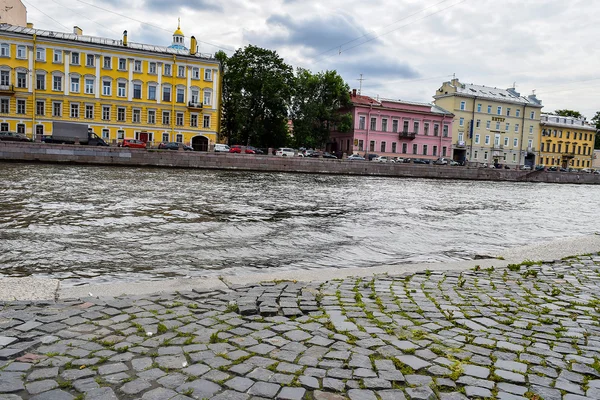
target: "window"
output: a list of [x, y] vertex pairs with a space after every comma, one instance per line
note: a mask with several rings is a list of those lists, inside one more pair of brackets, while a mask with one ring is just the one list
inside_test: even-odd
[[442, 156], [445, 157], [447, 156], [447, 148], [445, 145], [442, 149]]
[[505, 126], [505, 131], [507, 131], [507, 133], [510, 129], [510, 123], [506, 123]]
[[171, 87], [169, 86], [163, 86], [163, 92], [162, 101], [169, 102], [171, 101]]
[[380, 151], [383, 153], [387, 152], [386, 151], [386, 142], [381, 142], [380, 147]]
[[207, 129], [210, 128], [211, 124], [210, 116], [207, 115], [203, 117], [203, 128]]
[[535, 111], [532, 111], [530, 115], [530, 119], [535, 119]]
[[438, 124], [434, 124], [434, 135], [435, 137], [439, 136], [439, 126]]
[[199, 77], [200, 73], [200, 69], [197, 67], [193, 67], [192, 70], [192, 78], [195, 79], [200, 79]]
[[542, 152], [546, 151], [544, 149], [545, 144], [544, 143], [540, 143], [540, 151]]
[[112, 58], [108, 56], [105, 56], [104, 58], [104, 62], [103, 67], [106, 69], [111, 69], [112, 67]]
[[149, 74], [157, 74], [157, 66], [155, 62], [150, 62], [148, 65], [148, 70]]
[[110, 133], [109, 129], [102, 129], [102, 138], [105, 139], [109, 139], [110, 137]]
[[419, 133], [419, 122], [414, 122], [413, 129], [414, 127], [414, 133], [417, 134]]
[[191, 114], [190, 117], [190, 126], [193, 127], [197, 127], [198, 125], [198, 115], [196, 114]]
[[133, 98], [136, 99], [141, 99], [142, 97], [142, 85], [140, 84], [134, 84], [133, 87]]
[[463, 100], [460, 104], [460, 110], [464, 111], [465, 109], [466, 111], [466, 102], [464, 101]]
[[176, 102], [179, 103], [184, 103], [185, 101], [185, 89], [183, 88], [177, 88], [176, 91]]
[[480, 136], [481, 135], [477, 134], [475, 136], [475, 144], [480, 144]]
[[148, 110], [147, 114], [148, 116], [148, 124], [155, 124], [156, 122], [156, 111], [154, 110]]
[[167, 133], [163, 133], [162, 136], [162, 140], [163, 142], [167, 142], [171, 141], [169, 139], [169, 134]]
[[185, 66], [178, 66], [178, 76], [181, 77], [185, 77]]
[[500, 130], [500, 122], [496, 122], [496, 127], [495, 128], [496, 130]]
[[148, 88], [148, 100], [156, 100], [156, 92], [157, 87], [153, 85], [149, 85]]
[[[376, 129], [376, 118], [372, 117], [370, 120], [370, 129], [371, 131], [375, 131]], [[374, 151], [373, 149], [372, 151]]]
[[464, 127], [464, 118], [461, 117], [459, 121], [459, 126]]
[[[528, 141], [528, 149], [532, 149], [533, 147], [533, 141], [534, 140], [530, 139]], [[566, 150], [567, 152], [569, 151], [567, 150]], [[567, 146], [568, 148], [568, 145]]]
[[176, 125], [179, 126], [183, 126], [184, 124], [184, 113], [177, 113], [176, 116]]
[[404, 121], [403, 124], [403, 132], [408, 132], [409, 130], [409, 121]]
[[477, 107], [477, 112], [480, 113], [481, 113], [482, 109], [482, 104], [478, 104]]
[[516, 111], [516, 117], [520, 117], [520, 113], [521, 111], [522, 110], [518, 109]]
[[448, 125], [444, 125], [443, 130], [443, 137], [448, 137], [449, 133], [449, 127]]
[[489, 145], [490, 143], [490, 137], [491, 136], [487, 135], [485, 137], [485, 145]]
[[103, 106], [102, 109], [102, 119], [108, 121], [110, 120], [111, 116], [111, 110], [110, 106]]
[[418, 154], [418, 146], [417, 144], [413, 144], [413, 149], [412, 153], [415, 155]]
[[87, 54], [86, 57], [86, 66], [90, 67], [94, 67], [95, 65], [95, 55], [91, 54]]
[[510, 138], [506, 137], [504, 139], [504, 146], [508, 147], [509, 145], [509, 139]]
[[176, 137], [176, 142], [178, 143], [182, 143], [183, 141], [183, 135], [181, 134], [177, 134]]
[[127, 60], [124, 58], [119, 58], [118, 65], [118, 69], [121, 70], [126, 71], [127, 69]]
[[45, 62], [46, 60], [46, 52], [45, 48], [37, 47], [36, 50], [36, 60], [38, 61]]
[[94, 117], [94, 105], [89, 105], [89, 104], [85, 106], [85, 118], [88, 119], [93, 119]]
[[93, 78], [86, 78], [85, 81], [85, 93], [88, 94], [94, 94], [94, 89], [95, 83]]
[[79, 118], [79, 104], [75, 103], [71, 103], [70, 112], [70, 117], [73, 118]]
[[488, 131], [491, 127], [491, 121], [486, 121], [486, 129], [488, 129]]
[[430, 124], [428, 123], [424, 123], [424, 135], [427, 136], [429, 135], [429, 128]]
[[359, 119], [359, 130], [363, 130], [365, 129], [366, 119], [364, 116], [360, 116]]
[[80, 63], [80, 54], [77, 52], [72, 52], [71, 55], [71, 64], [74, 65], [79, 65]]
[[62, 50], [56, 50], [56, 48], [53, 52], [53, 62], [56, 63], [61, 63], [62, 61], [62, 54], [63, 56]]
[[509, 116], [510, 116], [511, 112], [511, 108], [507, 108], [506, 111], [506, 115]]
[[141, 110], [139, 109], [133, 109], [132, 112], [132, 122], [135, 123], [141, 123]]
[[[122, 130], [118, 130], [117, 133], [117, 140], [123, 140], [125, 136], [125, 132]], [[150, 139], [152, 134], [150, 132], [149, 135], [149, 141]]]
[[396, 153], [397, 151], [397, 144], [398, 143], [394, 142], [392, 144], [392, 153]]
[[139, 73], [143, 72], [142, 71], [142, 61], [140, 60], [135, 60], [134, 63], [134, 72]]
[[484, 152], [484, 160], [488, 160], [488, 152]]
[[477, 121], [476, 119], [476, 128], [480, 128], [481, 122], [482, 121], [478, 119]]
[[0, 113], [7, 114], [9, 113], [10, 105], [10, 100], [6, 98], [2, 98], [1, 100], [0, 98]]
[[17, 102], [17, 106], [16, 113], [19, 114], [26, 114], [26, 101], [22, 99], [18, 99]]
[[375, 141], [370, 141], [369, 147], [369, 151], [374, 152], [375, 150]]
[[42, 125], [36, 125], [35, 129], [36, 135], [41, 136], [44, 134], [44, 126]]
[[212, 92], [210, 91], [206, 91], [205, 89], [204, 94], [204, 105], [212, 106]]
[[169, 64], [164, 64], [164, 75], [169, 76], [173, 75], [172, 74], [172, 66]]
[[502, 115], [502, 108], [503, 107], [499, 106], [497, 108], [497, 115]]
[[408, 150], [407, 147], [407, 143], [403, 143], [402, 146], [402, 153], [405, 154], [406, 154]]
[[10, 72], [6, 70], [2, 70], [1, 72], [0, 70], [0, 85], [6, 86], [10, 85]]
[[117, 96], [120, 97], [126, 97], [126, 83], [124, 82], [118, 82], [118, 89]]
[[384, 118], [383, 120], [382, 118], [382, 130], [383, 132], [387, 132], [388, 119]]
[[20, 88], [27, 88], [27, 74], [24, 72], [17, 72], [17, 87]]
[[392, 126], [392, 130], [394, 133], [398, 133], [398, 120], [393, 120]]
[[22, 59], [26, 59], [27, 57], [26, 50], [26, 46], [20, 45], [18, 46], [17, 47], [17, 58]]
[[490, 105], [488, 105], [487, 109], [487, 113], [490, 114], [492, 113], [492, 106]]
[[118, 107], [117, 110], [117, 121], [121, 122], [125, 122], [126, 120], [126, 108], [124, 107]]
[[78, 77], [71, 77], [71, 92], [78, 93], [79, 93], [80, 85], [80, 78]]
[[21, 134], [25, 134], [25, 124], [17, 124], [17, 133]]
[[37, 101], [36, 104], [36, 115], [43, 116], [45, 115], [45, 102], [43, 101]]
[[207, 81], [212, 81], [212, 70], [210, 69], [205, 69], [204, 72], [204, 80]]
[[60, 102], [54, 102], [53, 104], [52, 111], [52, 115], [55, 117], [62, 117], [62, 103]]
[[515, 124], [515, 132], [519, 132], [519, 124]]
[[162, 114], [162, 124], [165, 125], [169, 125], [170, 123], [170, 112], [168, 111], [163, 111]]
[[428, 145], [423, 145], [422, 149], [423, 151], [423, 155], [428, 155]]
[[518, 139], [516, 138], [514, 138], [513, 143], [513, 147], [517, 148], [518, 146]]
[[0, 45], [0, 56], [5, 57], [10, 57], [10, 48], [9, 44], [4, 43]]
[[7, 123], [0, 123], [0, 132], [8, 132], [9, 130], [9, 124]]
[[62, 76], [53, 76], [53, 90], [56, 91], [62, 91]]
[[435, 156], [437, 156], [438, 148], [438, 146], [433, 146], [433, 151], [432, 155]]
[[529, 134], [533, 134], [533, 126], [530, 126], [529, 130]]
[[111, 81], [103, 81], [103, 95], [106, 96], [110, 96], [112, 91], [112, 86]]

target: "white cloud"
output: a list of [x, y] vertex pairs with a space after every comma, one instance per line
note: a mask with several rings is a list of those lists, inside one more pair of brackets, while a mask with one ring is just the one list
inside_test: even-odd
[[[595, 92], [600, 85], [600, 79], [593, 51], [599, 32], [593, 17], [600, 12], [600, 3], [581, 0], [566, 2], [562, 0], [466, 0], [428, 0], [427, 4], [419, 0], [330, 0], [326, 2], [315, 0], [184, 0], [177, 2], [158, 0], [135, 0], [126, 3], [118, 0], [55, 0], [51, 3], [40, 0], [28, 0], [65, 26], [79, 25], [87, 34], [119, 38], [123, 30], [128, 30], [130, 41], [169, 45], [179, 16], [184, 33], [199, 39], [201, 52], [212, 53], [219, 49], [206, 43], [233, 49], [252, 43], [276, 50], [291, 64], [315, 70], [336, 69], [355, 88], [360, 73], [365, 75], [363, 93], [428, 102], [441, 83], [454, 73], [464, 82], [504, 87], [517, 83], [517, 89], [527, 95], [535, 88], [549, 111], [559, 108], [578, 109], [591, 118], [600, 105]], [[39, 28], [59, 30], [65, 29], [30, 7], [27, 13]], [[99, 10], [82, 2], [89, 2], [162, 28], [156, 28]], [[424, 12], [410, 16], [426, 7], [430, 7]], [[363, 38], [341, 45], [366, 34]]]

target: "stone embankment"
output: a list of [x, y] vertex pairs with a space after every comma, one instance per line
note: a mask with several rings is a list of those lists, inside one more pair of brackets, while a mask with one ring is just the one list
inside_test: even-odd
[[309, 399], [320, 400], [477, 399], [535, 399], [556, 400], [600, 399], [600, 256], [596, 254], [565, 259], [512, 264], [502, 268], [475, 267], [462, 271], [426, 271], [361, 278], [349, 278], [320, 283], [277, 282], [232, 286], [215, 290], [181, 290], [177, 292], [107, 298], [88, 297], [36, 302], [4, 302], [0, 317], [0, 399], [163, 399]]
[[37, 143], [12, 143], [0, 142], [0, 161], [63, 163], [147, 167], [163, 167], [209, 169], [254, 171], [261, 172], [280, 172], [377, 176], [407, 178], [427, 178], [496, 181], [561, 183], [578, 184], [600, 184], [600, 175], [580, 173], [549, 173], [541, 171], [523, 171], [408, 164], [391, 164], [293, 157], [289, 158], [235, 154], [202, 153], [198, 152], [168, 151], [63, 145], [57, 145]]

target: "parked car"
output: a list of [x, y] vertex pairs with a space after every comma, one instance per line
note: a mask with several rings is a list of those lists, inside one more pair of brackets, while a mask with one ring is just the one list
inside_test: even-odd
[[[242, 145], [233, 145], [232, 147], [231, 145], [229, 152], [231, 153], [235, 153], [239, 154], [242, 153]], [[247, 148], [246, 147], [245, 154], [255, 154], [254, 151]]]
[[302, 152], [302, 153], [304, 156], [305, 157], [315, 157], [315, 158], [320, 156], [319, 152], [311, 149], [310, 149]]
[[367, 157], [368, 161], [372, 161], [374, 159], [378, 157], [378, 155], [376, 154], [368, 154]]
[[521, 170], [526, 171], [531, 171], [532, 169], [533, 168], [529, 165], [525, 165], [521, 167]]
[[461, 163], [457, 161], [453, 160], [448, 161], [451, 163], [448, 165], [453, 166], [461, 166]]
[[446, 158], [438, 158], [435, 162], [434, 160], [434, 165], [448, 165], [450, 163], [448, 159]]
[[[161, 142], [158, 147], [159, 149], [168, 150], [178, 150], [179, 148], [180, 143], [176, 142]], [[183, 145], [183, 149], [186, 151], [193, 151], [193, 149], [191, 146]]]
[[430, 164], [431, 160], [425, 159], [414, 159], [413, 162], [415, 164]]
[[389, 161], [387, 156], [380, 156], [375, 158], [371, 161], [375, 162], [382, 163], [387, 163]]
[[224, 144], [216, 144], [214, 150], [216, 152], [230, 152], [230, 148], [228, 145]]
[[246, 149], [245, 153], [248, 154], [264, 154], [264, 152], [262, 150], [252, 146], [247, 146]]
[[281, 157], [293, 157], [295, 154], [295, 150], [290, 148], [280, 148], [276, 150], [275, 155]]
[[593, 173], [593, 174], [600, 175], [600, 170], [595, 170]]
[[403, 163], [411, 163], [412, 161], [412, 159], [410, 158], [404, 158], [403, 161]]
[[403, 163], [404, 161], [404, 159], [400, 157], [393, 157], [391, 161], [393, 161], [395, 163]]
[[140, 148], [144, 149], [147, 147], [145, 142], [143, 142], [139, 140], [133, 139], [123, 139], [123, 141], [119, 143], [118, 147], [131, 148]]
[[4, 131], [6, 132], [0, 132], [0, 141], [7, 141], [26, 142], [30, 142], [32, 141], [23, 134], [18, 133], [14, 132]]
[[365, 158], [357, 154], [352, 154], [346, 159], [349, 161], [365, 161]]
[[583, 173], [587, 173], [589, 174], [593, 172], [593, 170], [588, 168], [583, 168], [585, 169], [581, 169], [580, 172]]
[[549, 172], [556, 172], [558, 171], [558, 167], [554, 166], [552, 167], [550, 167], [546, 170]]
[[536, 165], [535, 170], [536, 171], [543, 171], [545, 170], [545, 166], [543, 165]]
[[339, 158], [335, 155], [328, 152], [324, 152], [322, 156], [322, 158], [329, 159], [337, 159]]

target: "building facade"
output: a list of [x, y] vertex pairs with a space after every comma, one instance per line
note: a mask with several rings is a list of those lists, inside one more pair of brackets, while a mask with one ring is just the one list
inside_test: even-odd
[[27, 11], [25, 6], [21, 0], [0, 0], [0, 24], [7, 24], [25, 27], [27, 26]]
[[581, 118], [565, 117], [545, 114], [541, 116], [540, 129], [541, 133], [540, 144], [540, 154], [541, 158], [540, 163], [547, 167], [552, 167], [573, 168], [580, 169], [593, 167], [594, 157], [594, 146], [596, 130], [595, 126], [589, 124], [585, 119]]
[[24, 133], [31, 137], [52, 135], [52, 121], [68, 121], [87, 125], [97, 134], [113, 144], [127, 137], [147, 141], [151, 145], [165, 141], [180, 142], [191, 145], [198, 150], [206, 150], [216, 142], [219, 129], [218, 111], [220, 106], [220, 63], [211, 56], [197, 53], [197, 40], [192, 36], [189, 51], [185, 46], [185, 37], [179, 28], [174, 32], [172, 45], [168, 47], [129, 43], [126, 30], [121, 41], [87, 36], [76, 26], [72, 34], [39, 30], [3, 24], [0, 28], [0, 129]]
[[539, 155], [539, 131], [542, 102], [534, 95], [524, 97], [514, 89], [501, 89], [462, 83], [456, 78], [449, 82], [444, 82], [434, 97], [436, 105], [450, 111], [455, 115], [452, 134], [452, 156], [455, 160], [481, 164], [500, 164], [514, 166], [530, 165], [534, 166]]
[[350, 154], [354, 153], [363, 154], [376, 154], [382, 156], [433, 159], [450, 156], [452, 140], [451, 135], [453, 119], [453, 114], [432, 104], [390, 100], [377, 100], [367, 96], [358, 95], [355, 89], [351, 94], [352, 107], [349, 111], [352, 115], [353, 123], [351, 131], [346, 133], [334, 131], [331, 136], [337, 150]]

